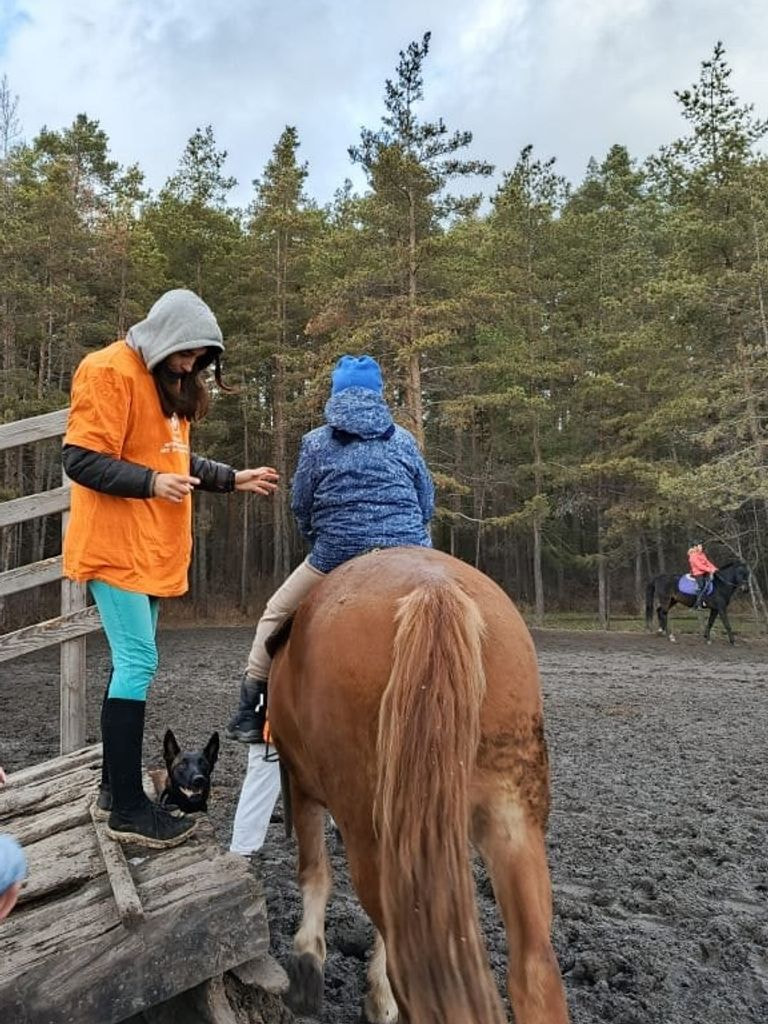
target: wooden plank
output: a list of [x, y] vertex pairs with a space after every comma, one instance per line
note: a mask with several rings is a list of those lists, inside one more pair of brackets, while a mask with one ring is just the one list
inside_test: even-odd
[[99, 742], [68, 754], [36, 764], [9, 774], [4, 789], [6, 793], [12, 789], [21, 787], [33, 782], [46, 781], [55, 776], [60, 777], [71, 773], [89, 765], [100, 767], [102, 758], [102, 746]]
[[200, 1024], [238, 1024], [238, 1020], [230, 1004], [225, 988], [223, 976], [219, 976], [210, 979], [189, 992], [192, 1012], [197, 1014]]
[[105, 821], [97, 819], [92, 804], [90, 812], [98, 844], [111, 886], [119, 917], [123, 925], [128, 928], [135, 927], [144, 920], [144, 911], [130, 872], [121, 844], [107, 836]]
[[[245, 960], [265, 957], [269, 941], [265, 901], [259, 880], [252, 875], [244, 858], [219, 851], [209, 820], [200, 815], [196, 834], [180, 847], [161, 851], [118, 846], [106, 838], [104, 823], [93, 819], [92, 804], [98, 782], [101, 750], [97, 744], [12, 775], [0, 795], [0, 827], [24, 836], [30, 871], [16, 911], [3, 924], [0, 963], [0, 1020], [23, 1024], [115, 1024], [221, 975]], [[197, 993], [195, 1013], [214, 1015], [225, 1013], [220, 982]]]
[[[268, 945], [267, 909], [241, 856], [222, 854], [191, 869], [152, 911], [143, 886], [138, 888], [145, 914], [145, 923], [128, 931], [105, 905], [95, 882], [88, 883], [57, 916], [43, 905], [14, 914], [3, 923], [3, 956], [0, 960], [0, 1019], [20, 1024], [113, 1024], [173, 997], [243, 962], [243, 955], [257, 957], [266, 953]], [[155, 855], [160, 860], [166, 855], [165, 850]]]
[[90, 810], [94, 800], [94, 792], [89, 792], [87, 796], [69, 800], [61, 806], [48, 810], [46, 813], [14, 821], [12, 833], [23, 848], [48, 836], [90, 822], [91, 818]]
[[103, 942], [112, 930], [124, 932], [118, 918], [111, 889], [101, 858], [97, 855], [99, 875], [64, 898], [48, 900], [18, 908], [2, 925], [3, 955], [0, 959], [0, 1020], [16, 1019], [5, 1014], [5, 986], [11, 984], [14, 971], [22, 978], [29, 971], [35, 973], [45, 962], [59, 954], [68, 941], [71, 948], [86, 948], [92, 943]]
[[25, 850], [28, 866], [28, 876], [19, 898], [19, 905], [23, 908], [25, 904], [58, 894], [71, 892], [104, 872], [103, 866], [91, 822], [82, 824], [52, 835], [47, 835], [36, 842], [26, 846]]
[[258, 987], [270, 994], [281, 996], [287, 992], [289, 987], [289, 979], [285, 969], [268, 953], [258, 958], [252, 959], [232, 969], [231, 972], [244, 984]]
[[[60, 753], [66, 753], [81, 748], [86, 743], [86, 644], [84, 636], [62, 642], [60, 652]], [[87, 604], [85, 584], [63, 579], [61, 585], [61, 615], [69, 615], [84, 610]], [[63, 541], [70, 515], [66, 511], [62, 517], [61, 532]]]
[[101, 625], [97, 608], [93, 606], [86, 609], [40, 623], [0, 636], [0, 663], [22, 655], [84, 635], [99, 629]]
[[0, 425], [0, 450], [15, 447], [24, 444], [59, 436], [65, 433], [69, 409], [66, 408], [47, 413], [6, 424]]
[[35, 518], [60, 512], [70, 507], [70, 487], [62, 486], [48, 491], [7, 501], [0, 505], [0, 527], [4, 527]]
[[127, 1020], [122, 1024], [195, 1024], [240, 1024], [242, 1017], [233, 1018], [233, 1012], [228, 1002], [223, 1012], [229, 1016], [211, 1018], [205, 999], [205, 989], [216, 980], [212, 979], [181, 994], [168, 1001], [146, 1008], [142, 1014]]
[[220, 854], [214, 831], [206, 814], [195, 815], [197, 821], [193, 841], [189, 840], [179, 846], [165, 850], [162, 857], [155, 856], [143, 857], [140, 861], [132, 865], [132, 873], [137, 886], [142, 890], [147, 884], [156, 888], [166, 883], [172, 889], [180, 877], [184, 876], [187, 871], [197, 869], [201, 859], [201, 848], [207, 849], [217, 858]]
[[0, 573], [0, 597], [25, 590], [57, 580], [61, 578], [62, 557], [59, 555]]
[[83, 766], [78, 770], [63, 776], [55, 775], [18, 788], [3, 787], [0, 791], [0, 821], [3, 829], [15, 834], [15, 827], [23, 817], [42, 814], [87, 794], [94, 796], [101, 776], [99, 764]]

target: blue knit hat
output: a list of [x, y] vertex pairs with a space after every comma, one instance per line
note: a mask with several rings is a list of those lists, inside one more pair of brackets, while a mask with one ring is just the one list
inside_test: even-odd
[[383, 381], [380, 367], [377, 361], [369, 355], [355, 356], [344, 355], [338, 361], [332, 373], [332, 387], [331, 394], [335, 395], [351, 387], [360, 387], [383, 394]]
[[0, 837], [0, 895], [14, 883], [22, 881], [26, 876], [27, 867], [25, 856], [18, 842], [9, 835], [3, 833]]

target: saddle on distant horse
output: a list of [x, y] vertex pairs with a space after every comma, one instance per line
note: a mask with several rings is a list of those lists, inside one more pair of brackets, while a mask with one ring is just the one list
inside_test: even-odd
[[[698, 586], [697, 581], [693, 575], [687, 573], [679, 577], [677, 583], [677, 587], [680, 593], [691, 596], [696, 596], [698, 592]], [[713, 582], [711, 579], [706, 582], [703, 595], [705, 597], [711, 594], [714, 588]]]

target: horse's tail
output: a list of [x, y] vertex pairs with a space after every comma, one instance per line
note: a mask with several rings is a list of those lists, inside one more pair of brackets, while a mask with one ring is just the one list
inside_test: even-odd
[[646, 589], [645, 614], [646, 626], [648, 630], [652, 630], [653, 609], [656, 585], [655, 580], [651, 580], [647, 585]]
[[489, 969], [479, 927], [469, 855], [469, 783], [480, 738], [480, 710], [486, 687], [481, 648], [483, 623], [477, 604], [449, 579], [435, 579], [421, 584], [399, 602], [391, 674], [381, 701], [378, 730], [378, 779], [374, 812], [380, 847], [381, 896], [388, 967], [397, 997], [410, 1020], [422, 1024], [456, 1024], [471, 1021], [500, 1024], [506, 1019]]

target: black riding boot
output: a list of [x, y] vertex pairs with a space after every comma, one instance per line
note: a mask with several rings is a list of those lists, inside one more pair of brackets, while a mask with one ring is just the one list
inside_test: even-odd
[[178, 845], [186, 839], [195, 828], [195, 822], [190, 818], [173, 816], [145, 796], [142, 784], [142, 745], [146, 702], [109, 697], [105, 702], [103, 714], [103, 739], [112, 796], [112, 806], [107, 831], [111, 838], [121, 842], [131, 842], [145, 847], [162, 848]]
[[225, 731], [228, 738], [238, 740], [245, 743], [262, 743], [267, 710], [267, 680], [254, 680], [246, 672], [242, 678], [240, 688], [240, 698], [238, 710], [228, 724]]

